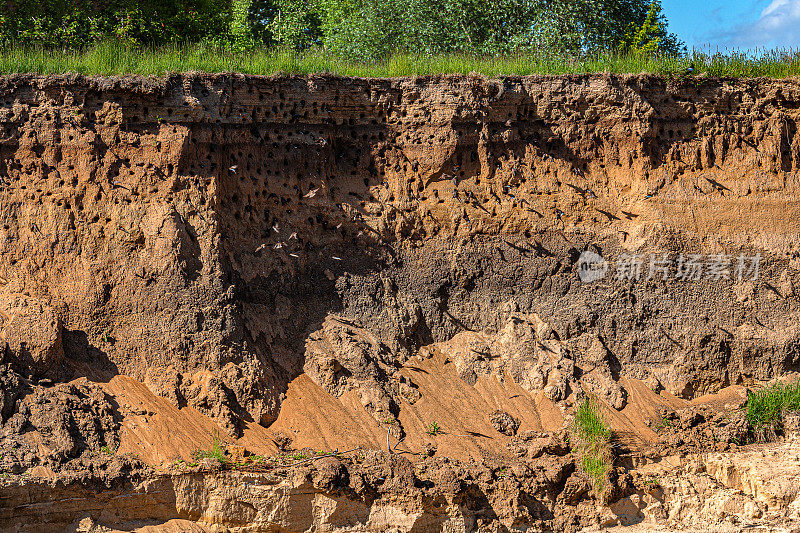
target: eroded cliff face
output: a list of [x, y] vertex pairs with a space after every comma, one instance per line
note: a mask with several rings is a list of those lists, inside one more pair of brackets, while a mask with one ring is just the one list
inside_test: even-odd
[[[16, 76], [0, 79], [0, 338], [4, 343], [0, 413], [17, 427], [50, 425], [34, 408], [15, 409], [30, 388], [84, 377], [99, 383], [130, 375], [177, 408], [194, 407], [236, 438], [254, 425], [266, 427], [278, 421], [292, 379], [306, 378], [335, 398], [353, 395], [376, 424], [388, 425], [398, 439], [410, 434], [400, 410], [436, 388], [413, 371], [426, 360], [453, 369], [466, 387], [491, 376], [564, 410], [585, 392], [597, 395], [612, 412], [630, 403], [630, 379], [687, 400], [736, 384], [749, 384], [800, 369], [800, 330], [795, 289], [800, 267], [800, 136], [797, 131], [800, 85], [796, 80], [738, 80], [605, 75], [525, 78], [439, 77], [388, 79], [182, 75], [156, 79]], [[89, 385], [68, 385], [37, 405], [75, 394], [84, 413], [126, 411]], [[697, 255], [704, 270], [696, 280], [678, 280], [673, 262], [666, 279], [648, 263], [665, 255], [672, 261]], [[609, 260], [607, 276], [592, 283], [581, 282], [578, 258], [588, 250]], [[642, 261], [639, 279], [620, 279], [617, 261], [636, 253]], [[119, 417], [107, 416], [97, 445], [118, 443]], [[738, 257], [760, 257], [758, 274], [738, 271]], [[66, 438], [68, 454], [79, 455], [85, 440]], [[725, 259], [727, 269], [709, 277], [709, 261]], [[30, 449], [14, 460], [29, 463]], [[497, 427], [509, 432], [501, 412]]]
[[[492, 80], [474, 77], [368, 80], [322, 77], [184, 76], [162, 79], [11, 76], [2, 80], [0, 275], [5, 295], [23, 295], [51, 308], [63, 325], [63, 349], [69, 359], [103, 359], [106, 371], [134, 376], [178, 404], [189, 403], [214, 414], [235, 435], [243, 418], [268, 425], [276, 418], [286, 384], [307, 366], [329, 366], [327, 381], [356, 381], [355, 367], [387, 375], [421, 346], [450, 339], [459, 331], [501, 327], [510, 312], [534, 313], [553, 329], [547, 335], [575, 346], [568, 357], [576, 359], [598, 338], [612, 374], [656, 375], [669, 390], [685, 397], [710, 392], [728, 384], [769, 378], [799, 364], [795, 289], [798, 252], [798, 172], [800, 145], [796, 123], [800, 88], [796, 81], [673, 79], [639, 76], [594, 76]], [[331, 313], [356, 322], [374, 334], [374, 342], [356, 363], [306, 360], [304, 343]], [[648, 253], [731, 255], [730, 280], [647, 280]], [[600, 252], [612, 262], [623, 252], [641, 252], [645, 261], [643, 279], [581, 283], [574, 265], [586, 248]], [[758, 281], [736, 280], [735, 259], [739, 253], [763, 255]], [[33, 374], [59, 374], [60, 346], [28, 366]], [[7, 320], [13, 324], [14, 305], [5, 305]]]

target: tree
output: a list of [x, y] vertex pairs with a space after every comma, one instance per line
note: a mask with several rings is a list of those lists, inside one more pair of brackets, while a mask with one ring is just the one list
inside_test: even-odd
[[661, 5], [658, 0], [654, 0], [651, 4], [645, 20], [639, 25], [631, 22], [621, 41], [620, 46], [624, 51], [649, 55], [653, 55], [659, 52], [673, 54], [681, 52], [684, 46], [674, 34], [669, 34], [666, 30], [667, 23], [663, 14]]
[[244, 49], [252, 47], [255, 43], [254, 27], [252, 23], [251, 16], [252, 0], [233, 0], [231, 7], [231, 20], [229, 30], [231, 44], [240, 49]]
[[[276, 41], [296, 49], [319, 46], [346, 56], [366, 59], [386, 56], [395, 52], [496, 54], [530, 50], [577, 54], [618, 49], [631, 28], [639, 28], [646, 24], [651, 11], [650, 0], [299, 0], [252, 0], [265, 12], [276, 14], [269, 25]], [[659, 50], [678, 52], [681, 46], [674, 35], [666, 33], [666, 21], [660, 11], [660, 4], [656, 4], [655, 20], [658, 24]]]
[[318, 0], [311, 1], [292, 0], [279, 0], [277, 11], [281, 20], [273, 24], [272, 35], [281, 43], [296, 48], [320, 45], [333, 52], [350, 57], [367, 58], [382, 57], [397, 51], [425, 53], [460, 52], [487, 54], [507, 52], [517, 48], [518, 35], [529, 31], [534, 0], [496, 0], [489, 2], [478, 0]]
[[52, 47], [83, 47], [104, 38], [113, 37], [141, 45], [156, 45], [171, 42], [196, 42], [207, 37], [226, 34], [229, 30], [231, 11], [231, 0], [3, 0], [0, 4], [0, 43], [12, 43], [33, 44]]
[[[652, 3], [647, 0], [542, 0], [537, 7], [530, 43], [533, 48], [560, 52], [566, 52], [580, 54], [617, 49], [622, 45], [626, 35], [634, 27], [638, 28], [645, 24], [647, 18], [651, 11]], [[660, 10], [660, 4], [656, 2], [656, 19], [660, 25], [661, 51], [678, 54], [684, 47], [674, 34], [668, 34], [666, 20]]]
[[322, 23], [321, 19], [323, 12], [321, 4], [316, 0], [252, 0], [250, 10], [250, 19], [255, 40], [260, 43], [268, 45], [277, 45], [296, 50], [300, 50], [322, 45], [323, 40]]
[[527, 51], [542, 51], [577, 54], [623, 48], [677, 52], [681, 45], [666, 29], [666, 22], [659, 3], [646, 0], [0, 0], [0, 44], [10, 42], [61, 47], [82, 47], [110, 36], [138, 45], [156, 45], [173, 42], [190, 43], [205, 41], [244, 49], [257, 45], [276, 45], [294, 49], [321, 47], [346, 57], [372, 59], [400, 52], [435, 54], [454, 53], [490, 55]]

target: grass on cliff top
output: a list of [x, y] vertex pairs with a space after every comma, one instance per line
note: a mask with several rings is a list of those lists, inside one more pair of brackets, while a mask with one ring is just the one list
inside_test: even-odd
[[594, 399], [585, 399], [578, 406], [575, 412], [572, 424], [572, 432], [575, 441], [573, 444], [579, 455], [581, 467], [592, 480], [596, 492], [602, 492], [603, 490], [606, 473], [610, 470], [612, 461], [610, 445], [611, 433], [602, 416]]
[[0, 48], [0, 74], [31, 73], [47, 75], [71, 72], [88, 75], [161, 75], [168, 73], [196, 71], [209, 73], [232, 72], [262, 75], [279, 74], [331, 74], [360, 77], [392, 77], [421, 75], [477, 73], [488, 76], [517, 75], [553, 75], [609, 72], [618, 73], [685, 74], [690, 66], [692, 75], [743, 77], [762, 76], [780, 78], [800, 74], [800, 51], [789, 49], [764, 50], [752, 52], [710, 52], [696, 51], [684, 57], [659, 57], [614, 53], [578, 58], [549, 53], [531, 53], [493, 57], [478, 57], [462, 55], [436, 55], [400, 54], [387, 58], [368, 61], [347, 60], [319, 49], [299, 52], [276, 49], [259, 49], [242, 52], [200, 45], [166, 47], [150, 49], [135, 48], [112, 42], [106, 42], [85, 50], [48, 50], [32, 47], [14, 47]]
[[778, 432], [782, 429], [784, 418], [788, 412], [800, 412], [800, 381], [796, 382], [784, 384], [776, 383], [755, 392], [749, 392], [745, 410], [746, 417], [756, 439], [762, 441], [773, 440]]

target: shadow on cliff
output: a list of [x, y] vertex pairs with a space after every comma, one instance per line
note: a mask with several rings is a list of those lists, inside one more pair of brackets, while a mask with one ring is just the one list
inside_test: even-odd
[[[64, 381], [84, 376], [91, 381], [102, 383], [106, 383], [120, 373], [116, 364], [110, 360], [106, 352], [90, 343], [86, 332], [81, 330], [65, 330], [62, 335], [62, 340], [64, 348], [65, 363], [59, 372]], [[75, 375], [69, 376], [70, 372]], [[108, 340], [113, 342], [113, 338]]]
[[[228, 125], [224, 136], [215, 130], [209, 143], [192, 139], [190, 149], [185, 150], [177, 169], [178, 175], [191, 175], [216, 186], [216, 202], [205, 218], [215, 219], [223, 302], [232, 309], [231, 322], [222, 333], [220, 369], [231, 363], [239, 367], [233, 379], [224, 378], [225, 384], [235, 394], [237, 405], [231, 407], [246, 421], [248, 412], [255, 413], [255, 421], [267, 426], [277, 417], [280, 401], [291, 381], [303, 372], [306, 339], [321, 328], [326, 316], [344, 312], [343, 296], [354, 278], [366, 278], [398, 264], [393, 251], [365, 221], [367, 203], [374, 201], [373, 192], [386, 183], [372, 142], [390, 135], [386, 122], [340, 128], [333, 124], [312, 124], [306, 121], [313, 98], [305, 84], [277, 94], [270, 90], [270, 97], [280, 99], [274, 107], [267, 101], [253, 109], [253, 115], [274, 113], [279, 120], [272, 122], [253, 121], [234, 126]], [[368, 106], [369, 94], [354, 105]], [[362, 294], [364, 299], [376, 299], [376, 294]], [[256, 407], [261, 401], [269, 407]], [[356, 135], [358, 128], [366, 133]]]

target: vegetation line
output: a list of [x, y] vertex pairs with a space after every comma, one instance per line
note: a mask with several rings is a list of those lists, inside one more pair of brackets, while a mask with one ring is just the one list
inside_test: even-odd
[[320, 455], [310, 458], [293, 463], [285, 465], [277, 465], [276, 468], [294, 467], [305, 463], [314, 461], [322, 458], [331, 457], [336, 457], [359, 450], [360, 446], [356, 448], [354, 448], [340, 452], [332, 452]]
[[782, 78], [800, 74], [800, 53], [792, 50], [768, 50], [755, 53], [707, 53], [699, 51], [684, 55], [667, 55], [624, 52], [610, 52], [576, 56], [565, 53], [533, 52], [487, 56], [460, 53], [432, 54], [400, 53], [372, 60], [348, 59], [320, 48], [298, 51], [269, 47], [259, 47], [244, 52], [220, 46], [201, 44], [148, 47], [132, 46], [113, 41], [106, 41], [84, 49], [51, 49], [29, 46], [12, 46], [0, 48], [0, 74], [31, 73], [45, 75], [72, 73], [88, 75], [163, 75], [168, 73], [191, 72], [217, 73], [232, 72], [257, 75], [292, 74], [326, 74], [374, 78], [448, 74], [478, 74], [488, 76], [551, 75], [598, 73], [648, 73], [674, 77], [716, 76], [731, 77], [763, 77]]

